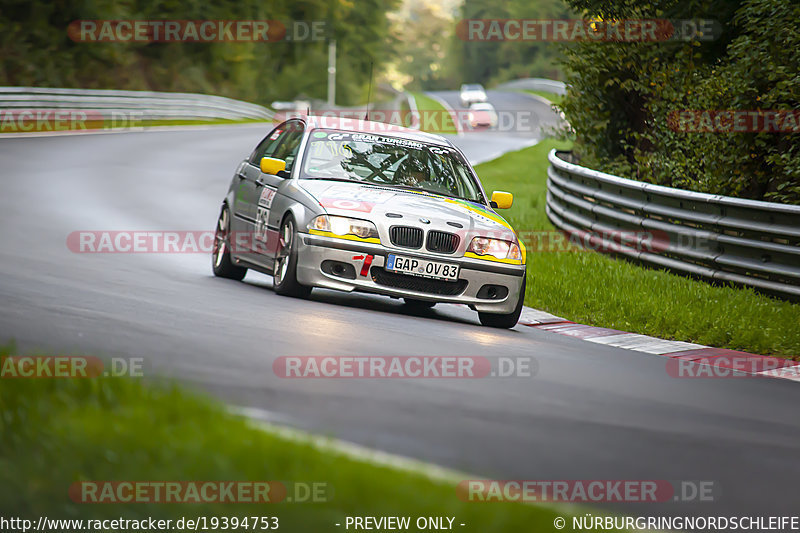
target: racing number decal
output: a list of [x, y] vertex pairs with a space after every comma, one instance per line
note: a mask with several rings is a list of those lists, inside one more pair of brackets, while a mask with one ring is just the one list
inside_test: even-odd
[[264, 187], [261, 192], [258, 203], [254, 239], [266, 243], [267, 241], [268, 213], [277, 190]]
[[270, 209], [273, 200], [276, 193], [276, 189], [265, 188], [261, 191], [258, 205], [267, 209]]
[[268, 210], [260, 206], [258, 208], [256, 221], [255, 228], [255, 232], [254, 239], [266, 243], [267, 241], [267, 230]]
[[369, 274], [369, 268], [373, 260], [373, 255], [359, 255], [351, 257], [355, 261], [359, 260], [364, 259], [364, 263], [363, 264], [360, 272], [360, 276], [365, 277]]

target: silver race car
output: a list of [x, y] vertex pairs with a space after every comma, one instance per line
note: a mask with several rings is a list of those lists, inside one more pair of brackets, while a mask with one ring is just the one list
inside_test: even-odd
[[478, 313], [481, 324], [509, 329], [518, 322], [525, 291], [525, 248], [509, 224], [493, 210], [512, 206], [512, 194], [496, 190], [488, 199], [475, 173], [461, 152], [443, 137], [383, 123], [312, 116], [288, 120], [275, 128], [237, 168], [219, 214], [213, 253], [214, 275], [241, 281], [249, 268], [273, 276], [276, 294], [306, 297], [314, 287], [367, 292], [403, 298], [409, 306], [431, 307], [438, 302], [466, 304]]

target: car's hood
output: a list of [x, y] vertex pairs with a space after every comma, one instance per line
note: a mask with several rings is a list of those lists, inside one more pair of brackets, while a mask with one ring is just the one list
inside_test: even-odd
[[329, 214], [372, 220], [379, 226], [396, 225], [409, 225], [458, 233], [465, 237], [478, 235], [489, 236], [512, 241], [516, 239], [513, 231], [506, 221], [487, 207], [477, 203], [424, 193], [405, 191], [362, 184], [319, 180], [300, 180], [301, 186], [318, 200]]

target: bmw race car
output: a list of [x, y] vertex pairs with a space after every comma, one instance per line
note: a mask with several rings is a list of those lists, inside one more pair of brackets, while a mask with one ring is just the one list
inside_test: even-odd
[[477, 311], [482, 325], [512, 328], [520, 317], [525, 290], [525, 248], [509, 224], [494, 211], [512, 206], [512, 194], [496, 190], [489, 199], [464, 155], [444, 137], [388, 124], [360, 120], [310, 116], [289, 120], [277, 126], [237, 168], [219, 214], [213, 252], [214, 275], [241, 281], [249, 268], [272, 276], [277, 294], [306, 297], [314, 287], [375, 293], [403, 299], [410, 306], [431, 307], [438, 303], [462, 303]]

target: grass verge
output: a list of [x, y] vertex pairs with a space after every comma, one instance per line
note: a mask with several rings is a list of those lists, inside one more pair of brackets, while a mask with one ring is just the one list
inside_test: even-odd
[[[0, 399], [0, 515], [35, 519], [40, 516], [69, 519], [157, 518], [170, 519], [222, 516], [231, 517], [278, 516], [281, 530], [293, 532], [342, 530], [346, 516], [453, 516], [455, 530], [506, 532], [551, 530], [555, 516], [571, 517], [563, 510], [512, 503], [471, 503], [458, 498], [454, 483], [432, 480], [424, 475], [360, 461], [345, 455], [264, 431], [225, 410], [221, 404], [166, 383], [144, 385], [131, 379], [98, 378], [94, 379], [1, 379]], [[72, 483], [84, 481], [282, 481], [293, 494], [292, 483], [323, 483], [326, 501], [256, 504], [165, 504], [151, 503], [97, 504], [75, 503], [67, 494]]]
[[0, 129], [0, 133], [29, 133], [74, 132], [102, 130], [107, 131], [144, 131], [148, 128], [170, 126], [189, 126], [222, 125], [255, 124], [270, 122], [262, 119], [238, 119], [234, 120], [224, 119], [192, 120], [187, 119], [127, 120], [123, 118], [103, 120], [94, 120], [90, 118], [80, 123], [80, 127], [71, 127], [68, 123], [62, 128], [54, 124], [52, 129], [30, 130], [22, 131], [6, 129]]
[[[757, 293], [752, 289], [713, 285], [667, 272], [643, 267], [594, 252], [539, 252], [529, 249], [526, 304], [577, 322], [665, 338], [699, 343], [711, 346], [800, 359], [800, 305], [774, 299]], [[495, 160], [478, 165], [476, 169], [487, 190], [502, 189], [515, 194], [514, 206], [503, 214], [518, 232], [555, 231], [545, 215], [547, 155], [551, 148], [567, 149], [568, 145], [549, 139], [529, 148], [507, 154]]]
[[204, 125], [223, 125], [246, 124], [255, 124], [269, 122], [268, 120], [260, 119], [239, 119], [235, 120], [221, 119], [215, 119], [213, 120], [153, 120], [144, 122], [145, 127], [162, 126]]
[[413, 93], [420, 116], [420, 129], [431, 133], [444, 134], [457, 134], [454, 118], [447, 109], [434, 99], [422, 93], [415, 92]]

